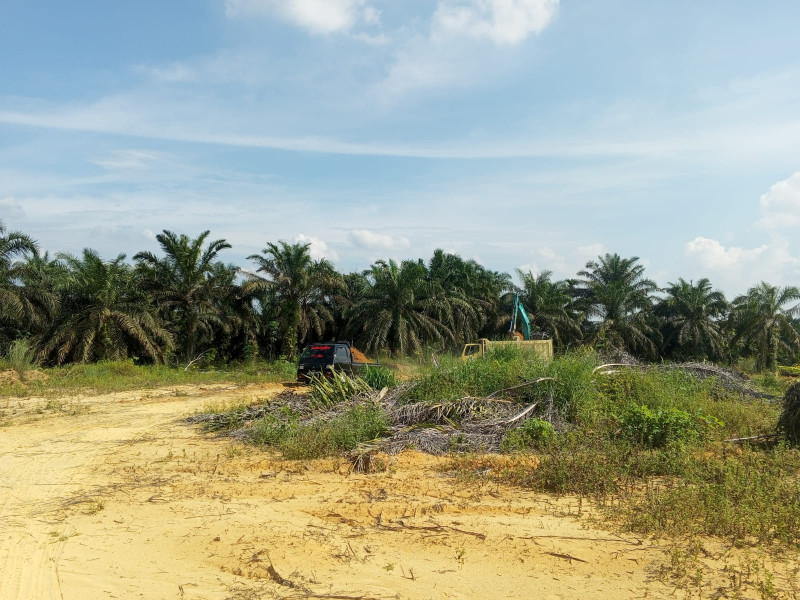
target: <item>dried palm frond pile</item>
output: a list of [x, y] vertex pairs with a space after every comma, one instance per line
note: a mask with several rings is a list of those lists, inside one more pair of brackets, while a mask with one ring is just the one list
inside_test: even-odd
[[610, 375], [625, 370], [637, 369], [641, 370], [656, 369], [664, 371], [678, 370], [686, 373], [697, 379], [703, 380], [710, 378], [714, 378], [716, 385], [727, 393], [732, 393], [751, 398], [770, 400], [779, 400], [778, 396], [756, 389], [745, 375], [733, 369], [727, 369], [711, 363], [701, 362], [691, 362], [668, 364], [653, 365], [625, 362], [614, 362], [598, 366], [593, 371], [598, 375]]
[[185, 421], [190, 424], [199, 425], [208, 432], [224, 432], [237, 438], [236, 431], [259, 419], [272, 415], [278, 417], [288, 412], [299, 415], [307, 415], [313, 412], [311, 397], [306, 394], [299, 394], [292, 390], [287, 390], [266, 401], [250, 406], [237, 408], [230, 410], [190, 416]]
[[783, 410], [779, 420], [779, 430], [792, 445], [800, 445], [800, 383], [795, 383], [787, 389], [783, 402]]
[[[334, 421], [356, 406], [379, 405], [387, 417], [388, 429], [386, 436], [359, 446], [351, 455], [354, 461], [369, 462], [369, 455], [379, 452], [394, 454], [410, 447], [433, 455], [454, 451], [499, 451], [504, 435], [536, 412], [537, 406], [552, 413], [553, 395], [552, 378], [546, 377], [526, 382], [482, 397], [465, 397], [455, 400], [436, 403], [423, 402], [404, 404], [402, 399], [413, 384], [402, 384], [391, 389], [368, 390], [357, 384], [350, 399], [326, 406], [319, 399], [319, 390], [315, 389], [305, 392], [287, 391], [261, 404], [218, 413], [198, 415], [188, 418], [188, 423], [200, 425], [207, 430], [240, 439], [246, 440], [255, 421], [269, 416], [282, 421], [293, 419], [298, 428]], [[513, 395], [517, 390], [537, 385], [542, 387], [539, 396], [542, 400], [525, 406], [516, 401]]]

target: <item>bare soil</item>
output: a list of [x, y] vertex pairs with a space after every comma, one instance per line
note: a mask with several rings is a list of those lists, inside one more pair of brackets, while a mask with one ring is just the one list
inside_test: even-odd
[[[0, 538], [0, 600], [172, 599], [341, 598], [627, 598], [712, 595], [729, 581], [725, 559], [704, 554], [702, 560], [712, 574], [696, 582], [670, 546], [602, 530], [587, 520], [587, 508], [570, 499], [559, 501], [519, 490], [458, 481], [443, 470], [447, 460], [409, 451], [387, 460], [385, 473], [352, 474], [346, 461], [289, 462], [225, 439], [210, 437], [183, 423], [182, 419], [213, 404], [238, 404], [274, 395], [285, 388], [279, 385], [248, 386], [206, 385], [49, 400], [45, 398], [0, 399]], [[778, 567], [774, 581], [779, 590], [789, 585]], [[741, 586], [741, 597], [758, 597], [754, 589]]]

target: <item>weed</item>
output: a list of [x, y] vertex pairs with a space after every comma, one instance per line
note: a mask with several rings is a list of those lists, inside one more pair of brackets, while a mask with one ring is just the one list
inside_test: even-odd
[[376, 390], [380, 390], [384, 388], [391, 388], [396, 386], [398, 382], [396, 375], [391, 369], [381, 366], [365, 366], [362, 377], [369, 387]]
[[547, 447], [551, 442], [555, 435], [555, 430], [552, 424], [541, 419], [533, 418], [525, 421], [517, 428], [510, 431], [506, 434], [501, 444], [502, 451], [518, 451], [528, 449], [542, 449]]
[[466, 553], [465, 549], [460, 547], [461, 548], [456, 548], [455, 553], [455, 559], [459, 566], [459, 569], [463, 568], [465, 561]]
[[386, 434], [388, 425], [385, 413], [378, 405], [354, 405], [338, 417], [327, 421], [319, 421], [312, 424], [299, 424], [294, 416], [279, 418], [271, 415], [256, 421], [250, 431], [252, 443], [274, 447], [281, 451], [286, 459], [312, 459], [335, 455], [345, 451], [354, 449], [361, 443], [375, 439]]
[[37, 364], [35, 358], [35, 353], [28, 340], [22, 339], [18, 339], [11, 343], [7, 352], [4, 362], [7, 367], [14, 370], [21, 375], [28, 371], [36, 368]]
[[705, 416], [699, 412], [691, 416], [687, 411], [675, 408], [667, 408], [651, 409], [643, 405], [631, 405], [617, 418], [620, 425], [620, 435], [640, 445], [651, 448], [663, 447], [672, 442], [694, 442], [704, 438], [710, 431], [723, 425], [717, 418]]

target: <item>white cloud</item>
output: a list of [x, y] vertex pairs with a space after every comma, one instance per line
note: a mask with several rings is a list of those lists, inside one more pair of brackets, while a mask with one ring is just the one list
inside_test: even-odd
[[763, 245], [757, 248], [747, 249], [733, 246], [725, 247], [719, 241], [703, 237], [697, 237], [685, 245], [686, 256], [697, 259], [705, 267], [714, 270], [724, 270], [737, 269], [754, 263], [769, 250], [769, 245]]
[[326, 242], [315, 236], [307, 236], [301, 233], [294, 238], [294, 242], [299, 243], [310, 244], [310, 255], [313, 260], [329, 259], [334, 261], [338, 259], [338, 255], [336, 251], [330, 248]]
[[433, 31], [435, 35], [450, 34], [462, 35], [477, 39], [488, 39], [497, 44], [516, 44], [522, 42], [531, 35], [541, 33], [551, 21], [557, 12], [559, 0], [442, 0], [438, 4], [433, 17]]
[[350, 30], [357, 22], [362, 21], [368, 24], [374, 24], [378, 22], [380, 14], [377, 10], [367, 5], [365, 0], [226, 0], [226, 14], [232, 18], [244, 18], [258, 16], [275, 16], [314, 33], [327, 34]]
[[143, 229], [141, 233], [144, 238], [151, 240], [155, 240], [156, 236], [152, 230], [145, 228], [147, 229]]
[[6, 219], [9, 218], [21, 218], [25, 216], [25, 212], [22, 207], [16, 199], [17, 198], [11, 197], [0, 198], [0, 221], [4, 221], [4, 224], [9, 228], [9, 224]]
[[757, 224], [762, 227], [769, 229], [776, 229], [797, 226], [800, 222], [800, 170], [787, 179], [778, 182], [771, 186], [768, 192], [760, 197], [760, 203], [762, 215]]
[[408, 249], [411, 245], [409, 239], [403, 236], [394, 237], [386, 234], [381, 234], [375, 233], [369, 230], [361, 229], [363, 230], [352, 230], [349, 235], [351, 243], [361, 248], [393, 250]]

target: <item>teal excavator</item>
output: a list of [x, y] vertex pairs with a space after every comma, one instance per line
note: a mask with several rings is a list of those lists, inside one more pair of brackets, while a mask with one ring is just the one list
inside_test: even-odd
[[[515, 295], [514, 300], [509, 331], [509, 336], [511, 339], [524, 340], [526, 341], [531, 340], [531, 324], [525, 308], [519, 299], [519, 295]], [[521, 317], [523, 333], [519, 333], [517, 330], [518, 316]]]
[[[495, 341], [484, 338], [479, 339], [477, 343], [470, 343], [465, 345], [461, 355], [462, 360], [471, 360], [485, 356], [488, 350], [492, 348], [506, 347], [510, 345], [519, 350], [532, 352], [545, 361], [553, 358], [553, 344], [551, 339], [532, 339], [530, 319], [524, 306], [521, 302], [518, 295], [515, 295], [509, 331], [510, 341]], [[522, 334], [516, 330], [519, 321], [522, 321]]]

